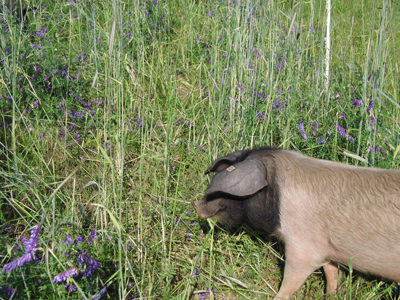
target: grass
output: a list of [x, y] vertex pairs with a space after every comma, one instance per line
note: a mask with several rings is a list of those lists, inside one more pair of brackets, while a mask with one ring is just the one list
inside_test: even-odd
[[[324, 90], [324, 71], [325, 1], [313, 0], [307, 2], [271, 1], [42, 1], [22, 1], [27, 13], [23, 21], [3, 6], [1, 15], [0, 122], [0, 231], [0, 299], [254, 299], [273, 297], [282, 279], [282, 247], [278, 242], [243, 232], [228, 234], [210, 222], [197, 219], [189, 202], [201, 197], [209, 179], [202, 174], [217, 157], [238, 149], [267, 145], [299, 150], [307, 155], [354, 164], [391, 168], [399, 168], [399, 129], [398, 84], [399, 72], [397, 56], [400, 37], [397, 28], [400, 6], [394, 1], [334, 1], [332, 9], [332, 61], [329, 90]], [[353, 272], [344, 267], [337, 297], [341, 299], [395, 299], [399, 296], [394, 284]], [[323, 277], [320, 270], [310, 277], [296, 295], [296, 299], [322, 299], [324, 295]], [[26, 254], [36, 256], [5, 275], [4, 267]], [[53, 278], [68, 270], [77, 274], [57, 283]], [[31, 230], [40, 223], [38, 238]]]

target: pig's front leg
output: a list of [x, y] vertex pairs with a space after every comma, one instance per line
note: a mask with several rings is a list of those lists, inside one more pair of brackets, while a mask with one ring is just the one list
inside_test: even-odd
[[298, 289], [305, 281], [310, 274], [323, 265], [320, 259], [317, 259], [313, 257], [308, 253], [304, 251], [300, 251], [294, 247], [286, 246], [286, 250], [285, 252], [286, 256], [283, 280], [279, 291], [273, 300], [291, 299], [290, 298]]
[[300, 286], [304, 283], [307, 278], [315, 269], [313, 266], [307, 265], [300, 262], [290, 262], [286, 261], [284, 271], [284, 277], [282, 283], [278, 293], [275, 297], [274, 300], [290, 299], [290, 296], [295, 293]]
[[331, 293], [335, 293], [337, 289], [338, 281], [338, 268], [337, 264], [331, 262], [323, 266], [324, 272], [325, 272], [326, 282], [326, 292], [327, 294]]

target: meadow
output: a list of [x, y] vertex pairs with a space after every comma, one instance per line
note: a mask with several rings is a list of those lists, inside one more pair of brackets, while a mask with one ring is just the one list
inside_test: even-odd
[[[211, 221], [198, 220], [190, 201], [200, 199], [210, 179], [203, 173], [216, 158], [236, 150], [266, 145], [297, 150], [309, 156], [365, 166], [400, 168], [399, 52], [400, 34], [398, 30], [400, 3], [388, 0], [332, 1], [331, 23], [331, 56], [328, 86], [325, 75], [326, 1], [241, 0], [109, 1], [70, 0], [59, 1], [26, 0], [17, 2], [13, 12], [1, 3], [0, 33], [0, 299], [269, 299], [279, 288], [283, 270], [282, 244], [242, 229], [230, 235]], [[399, 299], [397, 284], [358, 273], [343, 265], [337, 299]], [[324, 296], [324, 279], [320, 270], [312, 275], [297, 293], [295, 299], [336, 299]]]

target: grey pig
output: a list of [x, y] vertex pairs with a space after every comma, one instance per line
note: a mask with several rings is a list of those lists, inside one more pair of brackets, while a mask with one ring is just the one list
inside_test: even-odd
[[358, 167], [330, 161], [311, 158], [294, 151], [264, 147], [251, 150], [239, 151], [217, 159], [206, 173], [216, 172], [202, 200], [192, 203], [198, 215], [202, 218], [210, 218], [232, 226], [246, 225], [257, 231], [275, 236], [283, 242], [285, 247], [285, 264], [283, 281], [275, 299], [289, 299], [304, 282], [310, 274], [322, 266], [327, 280], [326, 293], [333, 293], [337, 290], [338, 270], [337, 263], [352, 265], [354, 269], [395, 281], [400, 283], [400, 170]]

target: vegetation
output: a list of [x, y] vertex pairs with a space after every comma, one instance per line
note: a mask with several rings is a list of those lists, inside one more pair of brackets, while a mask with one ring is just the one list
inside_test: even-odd
[[[328, 91], [324, 87], [326, 18], [325, 1], [239, 0], [213, 1], [178, 0], [174, 1], [100, 1], [78, 0], [56, 1], [27, 0], [15, 2], [13, 12], [2, 3], [0, 38], [0, 233], [0, 299], [263, 299], [274, 296], [282, 277], [283, 258], [280, 243], [244, 231], [228, 234], [209, 221], [198, 220], [190, 202], [201, 197], [208, 183], [204, 172], [215, 158], [235, 150], [266, 145], [298, 150], [310, 156], [368, 166], [399, 168], [400, 114], [398, 80], [400, 75], [398, 59], [400, 4], [395, 1], [333, 1], [331, 69]], [[398, 293], [396, 284], [354, 273], [344, 266], [338, 294], [338, 299], [396, 299]], [[297, 299], [323, 299], [325, 282], [319, 270], [311, 276], [297, 294]]]

